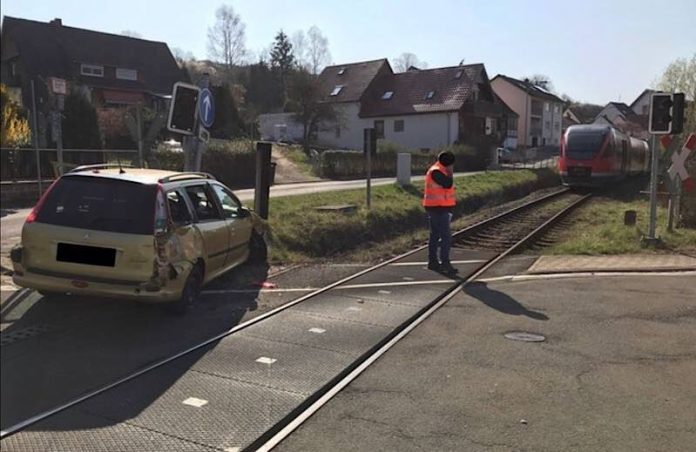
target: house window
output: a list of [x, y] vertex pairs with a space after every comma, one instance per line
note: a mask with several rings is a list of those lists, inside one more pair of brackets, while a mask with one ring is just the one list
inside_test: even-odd
[[336, 85], [333, 90], [330, 94], [330, 96], [337, 96], [342, 91], [343, 87], [343, 85]]
[[547, 111], [548, 112], [550, 108], [549, 104], [547, 101], [545, 104], [544, 102], [544, 107], [545, 111]]
[[404, 130], [404, 120], [395, 120], [394, 123], [394, 132], [403, 132]]
[[384, 100], [388, 100], [392, 98], [394, 93], [393, 91], [387, 91], [382, 95], [381, 99]]
[[429, 100], [433, 98], [434, 97], [435, 91], [430, 91], [426, 94], [425, 99], [428, 100]]
[[455, 75], [455, 79], [460, 79], [462, 76], [463, 72], [462, 70], [458, 70]]
[[16, 63], [12, 62], [14, 63], [11, 63], [11, 74], [14, 78], [16, 75]]
[[104, 67], [100, 65], [81, 64], [81, 74], [83, 75], [97, 77], [104, 77]]
[[384, 121], [382, 120], [375, 120], [374, 123], [375, 135], [376, 139], [384, 139]]
[[473, 91], [472, 94], [472, 100], [474, 101], [478, 101], [478, 93], [479, 95], [478, 91]]
[[131, 69], [120, 68], [116, 68], [116, 79], [137, 81], [138, 77], [137, 70]]
[[345, 73], [346, 69], [347, 68], [342, 68], [338, 71], [338, 75], [343, 75]]

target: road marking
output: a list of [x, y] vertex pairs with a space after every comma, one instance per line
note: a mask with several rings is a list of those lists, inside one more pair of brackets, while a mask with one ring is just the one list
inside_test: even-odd
[[205, 290], [200, 293], [205, 294], [219, 294], [238, 293], [242, 294], [247, 293], [272, 293], [295, 292], [309, 292], [319, 290], [316, 288], [287, 288], [281, 289], [275, 288], [277, 289], [221, 289]]
[[362, 309], [363, 308], [355, 307], [349, 307], [345, 310], [352, 311], [361, 311]]
[[548, 279], [571, 278], [605, 277], [616, 276], [696, 276], [696, 271], [662, 271], [658, 272], [644, 271], [638, 271], [634, 272], [582, 272], [554, 273], [538, 275], [510, 275], [481, 279], [477, 279], [476, 282], [497, 282], [508, 281], [513, 282], [517, 281], [540, 280]]
[[315, 334], [322, 334], [326, 332], [326, 330], [321, 328], [310, 328], [308, 331]]
[[21, 289], [21, 288], [13, 286], [5, 285], [1, 286], [0, 287], [0, 291], [16, 291]]
[[224, 449], [224, 452], [240, 452], [241, 449], [238, 447], [229, 447]]
[[[427, 266], [428, 262], [399, 262], [397, 263], [388, 264], [391, 266]], [[450, 262], [453, 264], [467, 264], [480, 263], [489, 262], [486, 260], [455, 260]]]
[[261, 357], [256, 360], [256, 362], [257, 362], [270, 365], [276, 362], [277, 360], [277, 359], [266, 357]]
[[413, 281], [416, 279], [411, 277], [406, 276], [402, 278], [403, 280], [408, 281]]
[[207, 404], [209, 402], [206, 400], [200, 399], [193, 397], [189, 397], [191, 398], [188, 398], [182, 402], [183, 404], [199, 408]]
[[391, 291], [383, 290], [379, 290], [378, 292], [379, 294], [383, 294], [388, 295], [386, 294], [391, 294]]
[[[456, 280], [448, 279], [442, 279], [438, 280], [416, 281], [400, 281], [381, 283], [358, 284], [338, 286], [333, 289], [337, 290], [345, 290], [371, 288], [386, 287], [409, 286], [440, 284], [453, 284]], [[297, 292], [306, 292], [319, 290], [319, 288], [288, 288], [284, 289], [231, 289], [209, 290], [205, 290], [200, 293], [204, 294], [245, 294], [268, 293]]]

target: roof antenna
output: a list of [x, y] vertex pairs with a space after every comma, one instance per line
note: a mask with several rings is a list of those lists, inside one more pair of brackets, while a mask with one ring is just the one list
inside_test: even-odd
[[459, 62], [459, 66], [463, 66], [464, 62], [465, 62], [465, 58], [464, 58]]
[[120, 157], [117, 152], [117, 160], [119, 167], [119, 174], [124, 174], [125, 172], [122, 167], [120, 159]]

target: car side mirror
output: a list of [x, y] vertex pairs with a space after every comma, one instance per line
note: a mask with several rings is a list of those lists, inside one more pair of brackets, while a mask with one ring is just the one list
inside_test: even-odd
[[242, 207], [239, 210], [238, 216], [241, 218], [245, 218], [251, 216], [251, 213], [249, 209]]

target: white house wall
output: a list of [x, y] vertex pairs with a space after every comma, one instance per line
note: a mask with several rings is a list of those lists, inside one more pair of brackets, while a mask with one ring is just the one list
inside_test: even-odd
[[[340, 137], [336, 133], [336, 126], [329, 124], [324, 126], [318, 133], [318, 140], [319, 144], [333, 148], [342, 149], [363, 149], [363, 129], [374, 127], [375, 121], [384, 120], [384, 140], [396, 144], [404, 150], [411, 150], [427, 148], [432, 149], [451, 144], [457, 140], [459, 135], [459, 116], [457, 112], [368, 118], [359, 118], [360, 107], [358, 103], [349, 103], [345, 104], [338, 104], [334, 107], [340, 119]], [[400, 132], [395, 132], [394, 125], [397, 120], [404, 120], [404, 129]]]

